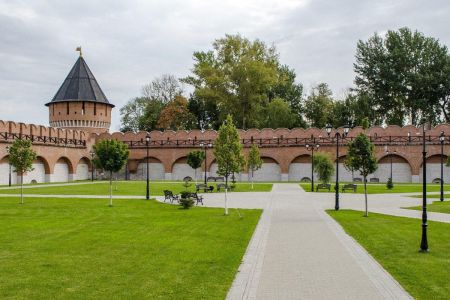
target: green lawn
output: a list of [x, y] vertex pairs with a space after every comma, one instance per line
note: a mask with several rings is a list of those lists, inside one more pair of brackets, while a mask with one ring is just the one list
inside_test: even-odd
[[[386, 188], [386, 183], [381, 183], [379, 184], [368, 184], [367, 187], [368, 194], [393, 193], [409, 193], [422, 192], [422, 184], [394, 183], [394, 188], [390, 190]], [[436, 192], [440, 191], [440, 185], [436, 184], [427, 184], [427, 192]], [[311, 190], [311, 183], [300, 183], [300, 185], [305, 191], [310, 192]], [[357, 183], [357, 193], [362, 194], [364, 193], [364, 187], [362, 183]], [[443, 186], [445, 191], [450, 191], [450, 184], [448, 184]], [[334, 192], [334, 182], [331, 183], [331, 192], [335, 193]], [[344, 182], [340, 184], [340, 192], [343, 185], [347, 183]], [[329, 192], [322, 189], [318, 192]], [[351, 191], [345, 191], [348, 193], [354, 193]]]
[[[98, 182], [94, 184], [81, 184], [69, 186], [44, 186], [24, 189], [24, 193], [31, 194], [56, 195], [58, 194], [65, 195], [105, 195], [109, 194], [109, 182]], [[136, 195], [145, 196], [146, 190], [146, 181], [119, 181], [114, 184], [113, 195]], [[171, 182], [150, 182], [150, 189], [151, 195], [158, 196], [163, 195], [163, 191], [167, 189], [177, 193], [186, 190], [182, 182], [177, 183]], [[268, 183], [264, 184], [255, 184], [253, 190], [250, 183], [236, 183], [236, 187], [232, 191], [241, 192], [248, 192], [252, 191], [258, 192], [264, 192], [271, 191], [273, 185]], [[15, 194], [20, 193], [20, 189], [2, 189], [0, 193], [7, 194]], [[195, 191], [195, 182], [187, 189], [191, 191]]]
[[450, 224], [428, 221], [428, 237], [430, 253], [418, 253], [421, 235], [421, 221], [416, 219], [397, 217], [371, 213], [368, 218], [363, 217], [363, 212], [346, 210], [327, 212], [342, 225], [346, 232], [359, 242], [415, 299], [448, 299], [450, 294]]
[[[428, 204], [427, 207], [427, 211], [434, 212], [445, 213], [449, 213], [450, 215], [450, 202], [448, 201], [439, 202], [441, 201], [435, 201], [431, 204]], [[422, 206], [417, 206], [413, 207], [408, 207], [408, 209], [418, 210], [422, 210]]]
[[7, 299], [224, 299], [237, 270], [260, 215], [261, 210], [241, 210], [242, 218], [232, 209], [229, 216], [223, 216], [223, 209], [196, 207], [189, 210], [182, 210], [177, 206], [142, 200], [115, 200], [112, 208], [107, 206], [108, 201], [104, 199], [26, 199], [25, 205], [20, 205], [17, 198], [0, 198], [0, 275], [0, 299]]

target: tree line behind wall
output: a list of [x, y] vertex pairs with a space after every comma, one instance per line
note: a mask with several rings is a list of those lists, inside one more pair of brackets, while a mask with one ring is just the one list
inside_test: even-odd
[[[353, 126], [361, 125], [362, 120], [367, 118], [370, 125], [417, 125], [424, 119], [434, 124], [450, 121], [450, 58], [447, 47], [434, 38], [425, 36], [421, 33], [407, 28], [402, 28], [396, 31], [389, 31], [383, 36], [375, 34], [366, 41], [358, 40], [354, 68], [356, 74], [355, 86], [347, 91], [343, 97], [336, 98], [326, 83], [319, 83], [306, 93], [302, 84], [297, 81], [295, 71], [281, 62], [276, 48], [258, 40], [250, 40], [239, 35], [228, 35], [213, 42], [212, 50], [193, 52], [194, 64], [190, 75], [179, 79], [172, 75], [163, 75], [142, 88], [142, 95], [131, 100], [121, 109], [122, 121], [122, 131], [145, 131], [170, 129], [175, 130], [205, 128], [218, 129], [228, 115], [232, 115], [238, 128], [265, 128], [324, 127], [328, 122], [337, 127], [346, 124]], [[184, 88], [187, 84], [193, 87], [193, 92], [187, 97]]]

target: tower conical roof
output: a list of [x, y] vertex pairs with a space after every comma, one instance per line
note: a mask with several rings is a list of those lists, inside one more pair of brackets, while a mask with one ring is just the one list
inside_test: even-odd
[[50, 102], [45, 104], [47, 106], [52, 103], [59, 102], [68, 102], [79, 101], [94, 102], [108, 104], [113, 107], [115, 106], [109, 102], [96, 80], [82, 56], [80, 56], [71, 70], [56, 94]]

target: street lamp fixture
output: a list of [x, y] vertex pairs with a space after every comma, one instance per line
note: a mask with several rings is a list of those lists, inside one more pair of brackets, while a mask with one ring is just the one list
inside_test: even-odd
[[95, 152], [93, 151], [90, 152], [91, 158], [91, 180], [93, 183], [94, 179], [94, 162]]
[[439, 137], [439, 139], [441, 146], [440, 168], [440, 201], [444, 201], [444, 190], [443, 185], [444, 187], [443, 168], [443, 158], [444, 154], [443, 147], [444, 149], [445, 136], [444, 131], [441, 131], [441, 133]]
[[148, 200], [150, 199], [150, 195], [149, 178], [149, 149], [150, 139], [150, 135], [148, 132], [145, 138], [146, 146], [146, 200]]
[[211, 148], [212, 147], [212, 143], [211, 142], [207, 143], [202, 142], [201, 141], [200, 146], [204, 151], [204, 158], [205, 156], [204, 163], [205, 163], [204, 170], [204, 181], [205, 187], [207, 184], [207, 148]]
[[390, 160], [390, 179], [392, 183], [393, 181], [393, 155], [394, 155], [398, 152], [395, 150], [393, 151], [387, 150], [386, 153], [389, 156]]
[[8, 182], [8, 186], [11, 186], [12, 185], [11, 174], [12, 176], [11, 171], [12, 171], [11, 168], [10, 155], [9, 157], [10, 147], [8, 146], [6, 146], [6, 150], [8, 154], [8, 161], [9, 167]]
[[[335, 210], [339, 210], [339, 138], [341, 138], [342, 139], [346, 137], [349, 131], [349, 126], [346, 124], [343, 129], [343, 133], [340, 133], [337, 129], [335, 132], [334, 136], [336, 140], [336, 166], [335, 197]], [[326, 127], [326, 131], [328, 135], [330, 137], [333, 127], [331, 124], [327, 124]]]
[[310, 146], [310, 144], [306, 144], [306, 148], [307, 150], [312, 152], [311, 159], [311, 191], [314, 192], [314, 151], [319, 149], [320, 145], [319, 144], [315, 142], [315, 138], [313, 138], [313, 142]]

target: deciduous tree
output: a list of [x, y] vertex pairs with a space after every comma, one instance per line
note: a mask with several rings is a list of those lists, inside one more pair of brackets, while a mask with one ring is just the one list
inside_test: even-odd
[[319, 179], [322, 183], [329, 183], [334, 170], [333, 162], [327, 154], [318, 153], [314, 155], [314, 170], [317, 174]]
[[358, 91], [366, 94], [374, 100], [373, 110], [389, 124], [403, 125], [408, 121], [414, 125], [418, 125], [423, 117], [433, 123], [438, 123], [443, 114], [448, 122], [448, 108], [446, 100], [450, 92], [450, 59], [447, 47], [440, 44], [438, 40], [428, 37], [417, 31], [412, 31], [408, 28], [401, 28], [397, 31], [388, 31], [383, 37], [377, 34], [365, 41], [359, 41], [357, 47], [356, 61], [354, 65], [354, 70], [357, 75], [355, 81]]
[[217, 175], [218, 174], [225, 177], [225, 215], [228, 215], [227, 197], [228, 183], [228, 177], [233, 173], [237, 173], [241, 172], [245, 164], [245, 159], [242, 152], [242, 145], [240, 140], [238, 131], [230, 114], [219, 129], [217, 137], [214, 144], [214, 155], [218, 165]]
[[195, 180], [197, 184], [197, 169], [200, 168], [205, 159], [205, 154], [204, 152], [199, 150], [194, 150], [196, 151], [191, 151], [187, 156], [187, 163], [190, 167], [194, 169], [195, 173]]
[[348, 144], [348, 153], [346, 157], [345, 165], [355, 171], [359, 171], [363, 178], [364, 183], [365, 205], [365, 216], [368, 216], [367, 186], [367, 176], [372, 173], [376, 171], [378, 167], [377, 160], [375, 156], [375, 146], [364, 133], [360, 133], [359, 135]]
[[252, 145], [250, 148], [247, 159], [247, 165], [249, 170], [251, 174], [251, 187], [253, 190], [254, 186], [254, 171], [255, 171], [261, 168], [263, 162], [261, 158], [259, 149], [256, 145]]
[[9, 150], [9, 162], [13, 167], [15, 172], [20, 175], [21, 185], [21, 204], [24, 204], [23, 189], [23, 179], [24, 173], [34, 170], [32, 166], [33, 162], [36, 158], [36, 152], [32, 149], [31, 145], [31, 141], [28, 140], [16, 139], [12, 144]]
[[112, 173], [120, 171], [127, 161], [129, 155], [129, 151], [127, 145], [120, 141], [112, 139], [104, 139], [106, 140], [101, 140], [94, 145], [93, 148], [95, 153], [95, 157], [93, 161], [94, 165], [98, 168], [102, 169], [109, 172], [110, 186], [110, 201], [109, 206], [112, 206]]

